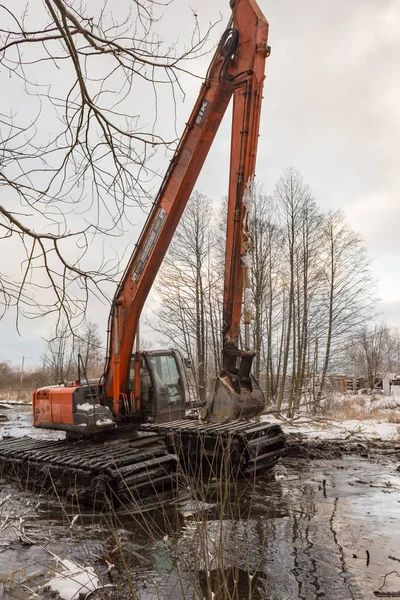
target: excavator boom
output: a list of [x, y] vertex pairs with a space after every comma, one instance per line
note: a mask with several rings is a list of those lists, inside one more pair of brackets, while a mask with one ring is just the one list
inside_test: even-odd
[[105, 393], [107, 397], [113, 397], [114, 412], [118, 413], [118, 405], [121, 393], [128, 393], [128, 376], [133, 344], [136, 335], [141, 312], [144, 304], [199, 174], [216, 134], [233, 92], [232, 88], [224, 83], [224, 70], [234, 54], [237, 41], [231, 30], [227, 30], [219, 44], [191, 115], [189, 119], [146, 223], [115, 295], [109, 323], [109, 351], [105, 377]]
[[[197, 100], [146, 223], [115, 295], [109, 322], [109, 349], [104, 388], [105, 397], [113, 399], [113, 412], [118, 415], [121, 396], [129, 397], [129, 366], [141, 311], [154, 280], [232, 96], [234, 100], [233, 109], [229, 186], [223, 319], [224, 323], [224, 366], [228, 373], [234, 373], [238, 357], [244, 359], [243, 365], [247, 363], [246, 376], [248, 380], [251, 364], [248, 355], [244, 356], [237, 346], [242, 312], [243, 287], [248, 287], [248, 230], [256, 156], [265, 65], [269, 50], [267, 43], [268, 24], [254, 0], [232, 0], [231, 5], [233, 13], [230, 25], [223, 35], [211, 63]], [[140, 410], [139, 361], [137, 357], [135, 373], [136, 388], [134, 393], [136, 408]], [[256, 414], [264, 407], [258, 393]], [[249, 310], [245, 305], [245, 324], [249, 322]], [[254, 414], [254, 405], [250, 412]]]

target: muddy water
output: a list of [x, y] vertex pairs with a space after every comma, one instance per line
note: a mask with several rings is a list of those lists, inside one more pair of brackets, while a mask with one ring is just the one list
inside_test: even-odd
[[33, 426], [32, 405], [15, 405], [10, 408], [2, 408], [8, 405], [0, 403], [0, 433], [3, 436], [7, 436], [18, 437], [27, 436], [46, 439], [64, 439], [66, 435], [62, 432], [36, 429]]
[[[383, 583], [383, 576], [400, 566], [390, 556], [400, 558], [400, 529], [399, 524], [400, 481], [394, 462], [384, 460], [374, 461], [352, 457], [331, 461], [315, 461], [300, 466], [293, 461], [277, 469], [273, 480], [261, 479], [250, 489], [245, 490], [238, 508], [231, 508], [231, 518], [222, 522], [211, 515], [200, 523], [195, 520], [184, 523], [175, 542], [175, 552], [171, 550], [171, 569], [161, 577], [153, 571], [161, 597], [180, 599], [179, 583], [173, 564], [184, 555], [186, 566], [199, 573], [202, 581], [201, 591], [215, 591], [225, 583], [218, 573], [223, 563], [226, 579], [231, 589], [237, 581], [238, 598], [283, 599], [371, 599]], [[396, 584], [389, 579], [384, 590], [400, 589], [400, 577]], [[156, 593], [146, 593], [142, 590], [142, 598], [156, 598]], [[240, 511], [245, 515], [239, 519]]]
[[[200, 501], [194, 500], [193, 484], [188, 482], [178, 501], [164, 504], [142, 513], [137, 507], [114, 514], [83, 514], [71, 525], [74, 514], [68, 506], [62, 507], [57, 501], [16, 489], [5, 482], [0, 487], [0, 580], [3, 584], [4, 598], [29, 598], [31, 592], [17, 583], [27, 578], [23, 584], [38, 593], [39, 598], [55, 598], [42, 586], [50, 579], [49, 570], [56, 568], [51, 552], [63, 558], [71, 558], [81, 565], [93, 565], [103, 583], [114, 585], [91, 598], [126, 599], [132, 596], [144, 600], [181, 598], [216, 600], [228, 598], [224, 592], [227, 588], [234, 599], [281, 600], [286, 599], [371, 600], [384, 583], [383, 592], [400, 591], [400, 577], [393, 573], [384, 581], [384, 575], [400, 569], [400, 550], [400, 479], [396, 461], [382, 455], [361, 458], [355, 455], [338, 459], [309, 461], [290, 458], [277, 467], [272, 477], [262, 477], [250, 485], [242, 482], [237, 489], [226, 488], [222, 494], [218, 485]], [[16, 421], [17, 426], [24, 423], [25, 417]], [[110, 563], [115, 566], [108, 572]]]

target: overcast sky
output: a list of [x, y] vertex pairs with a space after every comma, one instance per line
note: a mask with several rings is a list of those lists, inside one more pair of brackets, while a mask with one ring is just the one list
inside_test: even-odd
[[[283, 170], [290, 166], [297, 168], [313, 190], [318, 205], [324, 208], [343, 209], [352, 225], [363, 237], [371, 259], [373, 272], [378, 278], [383, 320], [392, 325], [400, 325], [400, 286], [398, 274], [400, 206], [398, 195], [400, 181], [400, 0], [259, 0], [260, 6], [269, 21], [272, 52], [267, 64], [257, 166], [257, 178], [270, 192]], [[190, 7], [195, 9], [202, 27], [223, 17], [212, 33], [216, 43], [229, 17], [229, 0], [175, 0], [166, 10], [160, 27], [177, 37], [189, 39], [193, 20]], [[22, 338], [15, 333], [14, 315], [8, 314], [1, 323], [0, 360], [10, 360], [17, 364], [25, 355], [27, 367], [37, 362], [44, 347], [42, 340], [49, 326], [42, 321], [21, 323]], [[227, 193], [230, 123], [227, 115], [196, 186], [198, 190], [217, 200]], [[178, 128], [182, 129], [198, 93], [199, 80], [187, 79], [185, 83], [186, 99], [178, 105]], [[105, 330], [108, 308], [92, 305], [91, 318]], [[204, 74], [210, 57], [197, 61], [195, 72]], [[131, 217], [139, 226], [128, 234], [138, 236], [143, 215], [139, 212]], [[164, 113], [162, 118], [169, 119], [173, 116]], [[159, 165], [167, 163], [160, 157]]]

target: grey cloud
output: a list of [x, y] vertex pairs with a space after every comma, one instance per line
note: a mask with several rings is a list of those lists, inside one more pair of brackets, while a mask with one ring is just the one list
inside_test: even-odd
[[[270, 24], [270, 41], [272, 53], [268, 61], [258, 156], [257, 177], [271, 192], [278, 176], [288, 166], [296, 166], [313, 189], [318, 203], [326, 208], [342, 208], [348, 215], [353, 227], [360, 231], [374, 259], [374, 272], [382, 279], [381, 293], [388, 320], [394, 319], [400, 305], [400, 286], [388, 265], [396, 268], [399, 248], [397, 224], [400, 220], [400, 204], [398, 197], [400, 178], [400, 0], [258, 0]], [[193, 23], [191, 7], [196, 11], [202, 28], [222, 15], [222, 20], [212, 33], [215, 43], [229, 17], [229, 0], [176, 0], [166, 11], [159, 27], [167, 39], [188, 40]], [[196, 187], [212, 197], [219, 198], [227, 192], [230, 125], [227, 114]], [[178, 106], [178, 131], [181, 131], [198, 93], [200, 81], [181, 76], [187, 99]], [[173, 120], [172, 105], [160, 98], [159, 117], [164, 131]], [[192, 65], [198, 75], [204, 75], [210, 57], [205, 57]], [[153, 164], [163, 172], [169, 159], [160, 155]], [[105, 327], [107, 309], [96, 310], [100, 325]], [[134, 214], [131, 219], [136, 223], [143, 216]], [[388, 302], [383, 296], [392, 293]], [[142, 98], [138, 106], [145, 107]]]

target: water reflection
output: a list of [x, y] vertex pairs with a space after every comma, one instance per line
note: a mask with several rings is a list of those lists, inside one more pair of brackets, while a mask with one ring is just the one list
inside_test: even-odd
[[[163, 577], [160, 577], [160, 557], [154, 558], [152, 580], [141, 592], [140, 598], [191, 598], [225, 600], [229, 597], [238, 600], [252, 599], [279, 600], [286, 598], [308, 600], [370, 600], [381, 584], [382, 575], [392, 570], [388, 556], [398, 543], [396, 531], [386, 532], [385, 549], [380, 535], [376, 533], [386, 518], [383, 509], [377, 522], [351, 517], [360, 499], [365, 506], [368, 497], [371, 503], [382, 502], [382, 494], [353, 485], [354, 475], [361, 467], [372, 479], [380, 477], [382, 467], [357, 458], [334, 461], [327, 464], [318, 462], [298, 468], [279, 469], [274, 480], [260, 478], [254, 486], [240, 486], [240, 507], [230, 497], [223, 507], [214, 504], [216, 490], [208, 493], [206, 509], [202, 513], [200, 503], [189, 519], [176, 519], [174, 535], [167, 546], [157, 545], [157, 552], [162, 552]], [[387, 495], [383, 505], [390, 516], [394, 505], [398, 504], [399, 494]], [[368, 553], [374, 556], [374, 561], [366, 561], [366, 539], [368, 539]]]
[[[237, 486], [221, 486], [216, 482], [206, 490], [196, 489], [195, 482], [188, 481], [177, 502], [161, 499], [157, 506], [132, 506], [124, 511], [85, 514], [70, 528], [77, 507], [64, 508], [47, 498], [37, 512], [53, 551], [87, 563], [93, 563], [104, 581], [108, 581], [107, 565], [115, 564], [116, 599], [128, 598], [127, 590], [134, 590], [139, 600], [228, 600], [282, 600], [287, 597], [293, 600], [370, 600], [382, 584], [384, 575], [393, 570], [392, 556], [400, 558], [398, 534], [398, 516], [400, 480], [394, 462], [376, 462], [354, 457], [329, 461], [298, 462], [291, 460], [275, 469], [273, 476], [258, 477], [256, 482], [239, 482]], [[46, 555], [40, 547], [25, 548], [15, 537], [8, 547], [0, 545], [0, 576], [13, 568], [24, 568], [37, 562], [46, 563]], [[28, 427], [31, 412], [28, 408], [16, 424], [19, 433]], [[30, 496], [25, 492], [13, 512], [19, 514]], [[44, 533], [37, 528], [38, 539], [45, 545]]]

